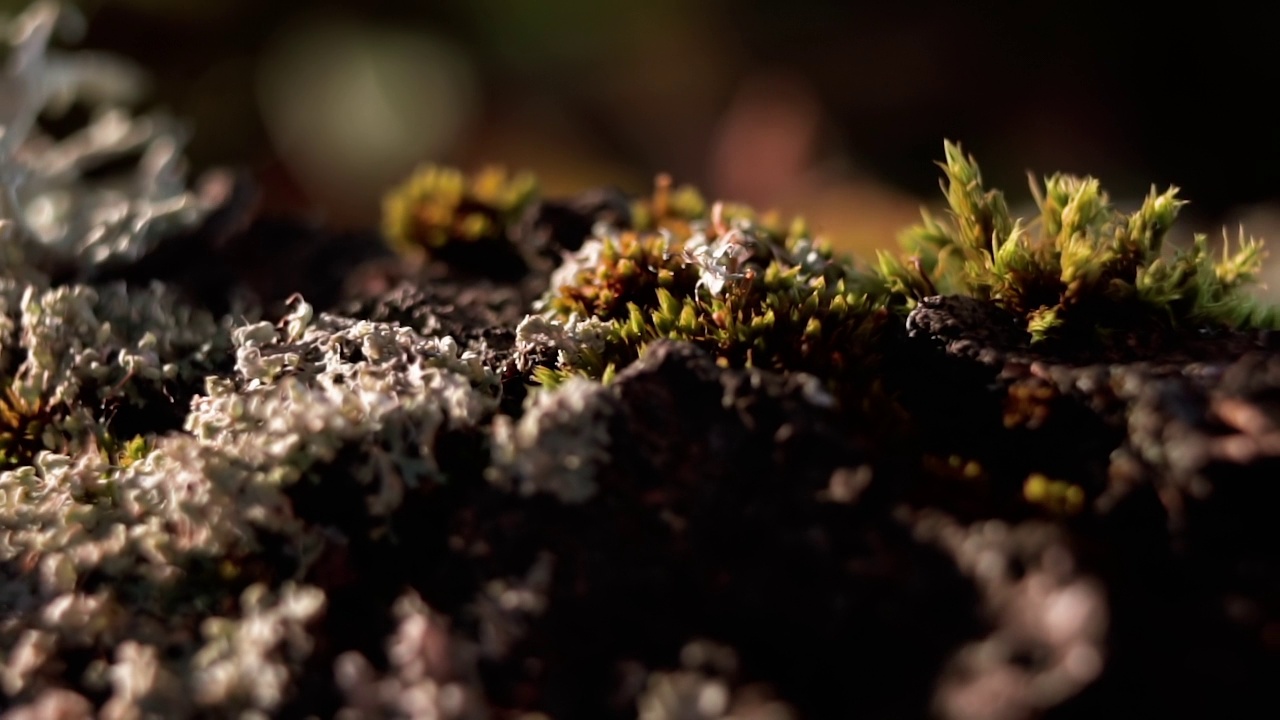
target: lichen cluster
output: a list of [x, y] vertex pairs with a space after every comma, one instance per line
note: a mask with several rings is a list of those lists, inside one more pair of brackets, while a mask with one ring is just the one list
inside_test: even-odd
[[[545, 201], [529, 175], [426, 168], [387, 196], [387, 240], [428, 265], [422, 284], [336, 310], [297, 295], [275, 309], [228, 288], [228, 312], [212, 310], [175, 284], [107, 281], [98, 273], [198, 232], [216, 202], [186, 187], [172, 127], [114, 108], [74, 142], [48, 143], [35, 121], [58, 80], [88, 72], [62, 89], [86, 88], [101, 76], [45, 47], [67, 10], [41, 1], [6, 27], [15, 43], [5, 79], [38, 91], [13, 96], [0, 145], [0, 413], [0, 705], [20, 717], [587, 717], [700, 718], [834, 716], [1032, 717], [1076, 701], [1086, 716], [1099, 695], [1148, 675], [1136, 649], [1170, 617], [1212, 640], [1228, 605], [1242, 618], [1213, 651], [1265, 669], [1280, 605], [1267, 509], [1279, 498], [1263, 478], [1280, 463], [1273, 398], [1280, 372], [1261, 332], [1278, 317], [1246, 294], [1262, 254], [1253, 240], [1216, 259], [1203, 237], [1171, 256], [1162, 245], [1181, 203], [1174, 191], [1152, 193], [1132, 215], [1114, 211], [1095, 179], [1052, 176], [1035, 189], [1041, 217], [1017, 220], [957, 145], [944, 147], [948, 215], [909, 232], [905, 254], [886, 253], [870, 268], [838, 255], [802, 221], [717, 201], [661, 176], [648, 197]], [[96, 160], [141, 151], [132, 192], [98, 184]], [[1200, 595], [1161, 591], [1208, 584]]]

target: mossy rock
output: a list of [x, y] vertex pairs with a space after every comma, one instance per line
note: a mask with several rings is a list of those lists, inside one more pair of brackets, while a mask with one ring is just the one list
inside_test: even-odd
[[[1280, 713], [1273, 685], [1280, 668], [1280, 565], [1274, 509], [1280, 501], [1280, 362], [1274, 312], [1250, 296], [1262, 245], [1244, 238], [1218, 256], [1204, 237], [1171, 254], [1163, 245], [1182, 201], [1155, 189], [1133, 214], [1115, 211], [1096, 180], [1055, 175], [1033, 185], [1039, 216], [1017, 219], [957, 145], [944, 145], [946, 213], [906, 232], [906, 247], [868, 265], [840, 255], [801, 220], [715, 200], [662, 176], [645, 198], [599, 188], [568, 199], [540, 197], [532, 176], [427, 168], [388, 194], [384, 239], [252, 214], [251, 183], [243, 179], [216, 193], [181, 193], [172, 226], [99, 225], [61, 244], [36, 236], [59, 228], [10, 222], [0, 263], [0, 317], [6, 392], [0, 406], [0, 701], [10, 717], [256, 717], [633, 718], [1273, 716]], [[55, 140], [39, 136], [13, 161], [87, 216], [117, 200], [91, 175], [48, 172]], [[30, 28], [51, 30], [60, 10], [43, 2], [22, 16]], [[139, 120], [126, 135], [173, 148], [161, 125]], [[22, 32], [12, 41], [38, 56], [50, 32]], [[163, 203], [142, 195], [121, 210], [153, 217]], [[15, 99], [36, 116], [43, 99]]]

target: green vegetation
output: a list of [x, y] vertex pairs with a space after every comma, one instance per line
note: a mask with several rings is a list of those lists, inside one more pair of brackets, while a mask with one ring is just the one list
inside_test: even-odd
[[1002, 192], [985, 189], [977, 163], [957, 146], [947, 142], [944, 189], [950, 209], [949, 217], [940, 221], [925, 212], [923, 224], [907, 232], [908, 261], [886, 252], [880, 254], [879, 271], [893, 291], [911, 302], [933, 294], [958, 294], [989, 300], [1023, 318], [1033, 339], [1042, 340], [1068, 331], [1156, 321], [1172, 327], [1274, 327], [1278, 318], [1274, 310], [1261, 308], [1245, 291], [1260, 269], [1263, 255], [1260, 242], [1242, 237], [1234, 254], [1225, 243], [1220, 260], [1215, 258], [1204, 235], [1196, 236], [1191, 246], [1167, 258], [1162, 242], [1184, 202], [1177, 198], [1177, 187], [1159, 193], [1154, 187], [1138, 210], [1129, 215], [1116, 211], [1097, 180], [1059, 174], [1048, 177], [1042, 186], [1030, 183], [1041, 216], [1031, 220], [1012, 218]]
[[[591, 318], [594, 335], [555, 365], [531, 370], [538, 383], [552, 386], [575, 374], [601, 380], [639, 357], [648, 343], [661, 338], [689, 341], [713, 353], [723, 366], [813, 372], [842, 395], [861, 386], [889, 318], [910, 311], [924, 296], [963, 295], [989, 301], [1020, 318], [1032, 341], [1105, 336], [1113, 330], [1274, 327], [1280, 315], [1260, 305], [1246, 292], [1264, 257], [1260, 242], [1242, 237], [1233, 253], [1226, 246], [1217, 258], [1203, 235], [1178, 252], [1167, 253], [1163, 241], [1183, 204], [1174, 188], [1149, 194], [1138, 210], [1128, 215], [1115, 209], [1096, 179], [1058, 174], [1030, 187], [1041, 214], [1031, 219], [1013, 217], [1002, 192], [985, 188], [978, 165], [956, 145], [946, 142], [943, 189], [950, 209], [944, 218], [925, 212], [923, 223], [904, 234], [905, 253], [880, 252], [876, 267], [863, 267], [837, 255], [800, 220], [784, 223], [776, 212], [760, 214], [747, 206], [708, 202], [692, 186], [673, 187], [670, 177], [659, 175], [652, 195], [632, 201], [630, 227], [602, 227], [561, 269], [541, 304], [542, 318], [575, 334]], [[387, 197], [385, 231], [397, 246], [443, 251], [448, 244], [506, 236], [536, 195], [534, 178], [489, 168], [469, 178], [458, 172], [429, 166]]]
[[429, 165], [418, 170], [402, 184], [387, 195], [383, 211], [385, 236], [399, 249], [412, 252], [425, 251], [429, 254], [452, 243], [473, 242], [503, 237], [507, 226], [514, 222], [537, 194], [536, 178], [527, 173], [510, 174], [501, 167], [488, 167], [470, 176], [453, 169]]
[[808, 371], [840, 387], [852, 381], [852, 374], [860, 368], [859, 353], [877, 346], [871, 339], [888, 317], [871, 277], [833, 255], [829, 247], [802, 234], [779, 235], [744, 216], [725, 221], [722, 209], [712, 208], [711, 216], [690, 221], [690, 234], [683, 238], [673, 233], [625, 231], [595, 239], [573, 262], [578, 263], [546, 298], [547, 318], [565, 323], [576, 317], [595, 317], [606, 324], [601, 352], [582, 352], [571, 365], [540, 372], [540, 380], [556, 382], [556, 375], [582, 374], [597, 378], [638, 358], [648, 343], [662, 338], [688, 341], [709, 351], [725, 366]]
[[29, 399], [12, 386], [7, 386], [0, 393], [0, 471], [33, 464], [36, 454], [44, 450], [63, 450], [64, 438], [57, 428], [57, 413], [41, 398]]

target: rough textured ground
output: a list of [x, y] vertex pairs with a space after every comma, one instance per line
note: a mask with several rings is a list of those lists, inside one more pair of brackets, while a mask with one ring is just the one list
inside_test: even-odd
[[[1032, 347], [1014, 321], [993, 306], [966, 298], [928, 298], [889, 335], [882, 401], [843, 408], [810, 376], [726, 369], [690, 345], [660, 342], [606, 386], [580, 379], [527, 397], [513, 357], [514, 329], [547, 279], [476, 280], [437, 263], [415, 278], [385, 278], [386, 258], [373, 253], [362, 269], [365, 286], [309, 286], [316, 275], [255, 280], [261, 249], [292, 237], [280, 223], [255, 223], [219, 247], [227, 279], [281, 303], [296, 288], [332, 298], [336, 316], [282, 304], [282, 322], [228, 331], [230, 360], [206, 363], [225, 388], [169, 385], [184, 432], [157, 414], [141, 414], [130, 431], [159, 433], [156, 449], [135, 464], [109, 471], [116, 493], [91, 505], [90, 541], [46, 515], [38, 543], [8, 521], [4, 588], [5, 690], [12, 717], [76, 716], [94, 706], [110, 717], [264, 714], [277, 716], [432, 717], [946, 717], [1234, 716], [1276, 706], [1270, 683], [1280, 669], [1280, 584], [1274, 516], [1280, 453], [1280, 357], [1266, 334], [1115, 338], [1096, 347]], [[9, 504], [71, 484], [65, 503], [85, 503], [86, 463], [73, 457], [4, 475]], [[354, 257], [366, 241], [312, 231], [312, 241]], [[313, 419], [363, 401], [349, 425]], [[227, 301], [185, 284], [196, 307]], [[167, 483], [169, 503], [133, 497]], [[416, 400], [376, 406], [387, 392], [418, 394]], [[151, 540], [142, 529], [166, 517]]]
[[[390, 218], [428, 246], [430, 260], [415, 263], [392, 253], [378, 232], [338, 234], [293, 218], [259, 217], [251, 179], [215, 172], [189, 190], [181, 171], [180, 134], [165, 117], [100, 113], [78, 134], [52, 138], [36, 122], [57, 89], [132, 96], [133, 71], [102, 58], [83, 64], [45, 50], [63, 10], [41, 1], [8, 26], [0, 150], [0, 704], [5, 718], [637, 718], [653, 720], [805, 718], [1270, 717], [1280, 715], [1273, 679], [1280, 676], [1280, 335], [1220, 329], [1257, 326], [1268, 316], [1233, 294], [1256, 267], [1258, 246], [1244, 241], [1234, 257], [1156, 260], [1179, 203], [1173, 190], [1152, 194], [1134, 216], [1114, 217], [1094, 180], [1048, 178], [1038, 245], [954, 145], [945, 147], [954, 226], [929, 222], [917, 233], [943, 247], [932, 259], [884, 257], [878, 275], [835, 258], [804, 230], [783, 230], [665, 183], [643, 201], [602, 189], [564, 200], [529, 199], [527, 181], [490, 173], [471, 198], [456, 175], [434, 169], [396, 193]], [[940, 297], [935, 279], [964, 290]], [[964, 269], [947, 276], [944, 253]]]

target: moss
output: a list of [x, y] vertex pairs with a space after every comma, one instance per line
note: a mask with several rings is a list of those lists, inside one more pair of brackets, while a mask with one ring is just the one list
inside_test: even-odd
[[923, 223], [906, 233], [907, 258], [881, 252], [878, 267], [888, 289], [911, 303], [929, 294], [959, 294], [989, 300], [1021, 317], [1034, 340], [1149, 325], [1182, 328], [1222, 327], [1241, 328], [1275, 327], [1280, 318], [1274, 310], [1260, 307], [1245, 291], [1260, 269], [1263, 254], [1260, 242], [1241, 236], [1234, 250], [1225, 241], [1220, 259], [1214, 256], [1206, 236], [1197, 235], [1190, 247], [1166, 257], [1163, 240], [1185, 202], [1177, 198], [1177, 188], [1150, 192], [1139, 209], [1129, 215], [1116, 210], [1095, 178], [1056, 174], [1030, 186], [1041, 215], [1030, 219], [1012, 217], [1002, 192], [985, 188], [977, 163], [956, 144], [946, 143], [943, 186], [950, 209], [947, 218], [938, 219], [925, 212]]
[[569, 328], [578, 317], [606, 322], [604, 341], [562, 356], [556, 364], [531, 370], [536, 383], [552, 386], [575, 374], [600, 379], [635, 360], [648, 343], [660, 338], [686, 340], [711, 351], [727, 367], [753, 366], [815, 373], [844, 394], [865, 384], [887, 348], [877, 339], [922, 297], [960, 294], [988, 301], [1014, 314], [1034, 341], [1109, 337], [1113, 331], [1273, 327], [1280, 315], [1257, 305], [1246, 291], [1263, 258], [1260, 242], [1242, 239], [1235, 250], [1214, 258], [1203, 235], [1182, 251], [1165, 254], [1164, 239], [1183, 204], [1174, 188], [1151, 192], [1137, 211], [1127, 214], [1116, 210], [1096, 179], [1054, 174], [1031, 188], [1041, 212], [1033, 219], [1013, 218], [1002, 192], [985, 188], [977, 163], [955, 144], [945, 143], [944, 188], [950, 210], [942, 219], [925, 213], [923, 223], [906, 233], [904, 253], [881, 252], [877, 266], [866, 270], [837, 255], [800, 220], [784, 223], [777, 213], [758, 214], [748, 206], [706, 202], [698, 191], [659, 175], [652, 196], [633, 201], [631, 228], [602, 228], [557, 273], [540, 305], [544, 319]]
[[66, 448], [67, 440], [58, 427], [59, 412], [42, 398], [29, 399], [9, 385], [0, 392], [0, 471], [33, 464], [38, 453], [47, 450], [61, 451]]
[[147, 435], [137, 435], [121, 444], [103, 428], [97, 439], [106, 463], [113, 469], [125, 469], [142, 460], [155, 449], [155, 438]]
[[646, 232], [666, 230], [682, 238], [688, 237], [691, 232], [691, 224], [705, 218], [709, 207], [702, 194], [696, 187], [686, 184], [673, 188], [673, 181], [670, 175], [663, 173], [655, 177], [653, 193], [648, 197], [638, 198], [631, 203], [631, 228]]
[[[1202, 235], [1185, 248], [1171, 253], [1163, 241], [1184, 204], [1174, 188], [1151, 192], [1134, 213], [1116, 211], [1097, 179], [1054, 174], [1031, 188], [1041, 212], [1037, 218], [1014, 218], [1002, 193], [985, 187], [976, 161], [948, 142], [942, 167], [949, 212], [939, 219], [925, 212], [923, 224], [906, 232], [904, 252], [882, 252], [877, 265], [868, 269], [836, 254], [801, 221], [783, 222], [777, 213], [759, 214], [748, 206], [706, 202], [697, 190], [659, 176], [652, 196], [634, 201], [630, 228], [597, 225], [595, 235], [554, 274], [551, 288], [518, 333], [520, 364], [534, 383], [550, 389], [578, 376], [605, 382], [640, 357], [649, 344], [665, 338], [689, 342], [713, 354], [720, 366], [810, 373], [818, 377], [846, 409], [875, 420], [877, 436], [890, 444], [922, 441], [920, 421], [897, 396], [905, 383], [920, 382], [910, 369], [891, 371], [896, 360], [915, 356], [900, 342], [905, 316], [929, 295], [966, 296], [1010, 312], [1032, 342], [1088, 349], [1118, 341], [1141, 346], [1205, 329], [1256, 329], [1276, 326], [1277, 311], [1260, 307], [1247, 292], [1263, 258], [1261, 243], [1247, 238], [1215, 255]], [[918, 471], [929, 479], [920, 490], [974, 508], [992, 502], [1014, 513], [1029, 511], [1063, 517], [1077, 515], [1098, 496], [1098, 487], [1061, 479], [1056, 465], [989, 463], [989, 456], [929, 460], [935, 448], [924, 452]], [[1005, 386], [996, 421], [1003, 430], [1025, 438], [1042, 437], [1053, 409], [1072, 402], [1050, 383], [1032, 376]], [[942, 458], [957, 449], [944, 443]]]
[[622, 231], [593, 240], [579, 255], [544, 301], [548, 318], [565, 323], [576, 317], [595, 317], [608, 323], [602, 353], [578, 353], [572, 361], [534, 374], [539, 383], [554, 384], [566, 375], [583, 374], [596, 379], [637, 359], [648, 343], [661, 339], [685, 340], [712, 352], [723, 366], [805, 371], [829, 380], [835, 388], [844, 388], [865, 365], [862, 354], [878, 347], [872, 336], [884, 329], [888, 315], [875, 278], [834, 255], [828, 246], [802, 233], [781, 233], [754, 220], [754, 213], [740, 212], [729, 221], [722, 206], [714, 206], [708, 216], [688, 220], [687, 236], [682, 238], [669, 229]]
[[528, 206], [538, 198], [537, 180], [529, 173], [510, 174], [505, 168], [491, 166], [469, 175], [452, 168], [429, 165], [419, 169], [402, 184], [385, 195], [383, 211], [383, 230], [386, 237], [397, 250], [411, 254], [423, 253], [447, 259], [459, 246], [505, 244], [510, 227], [517, 223]]

